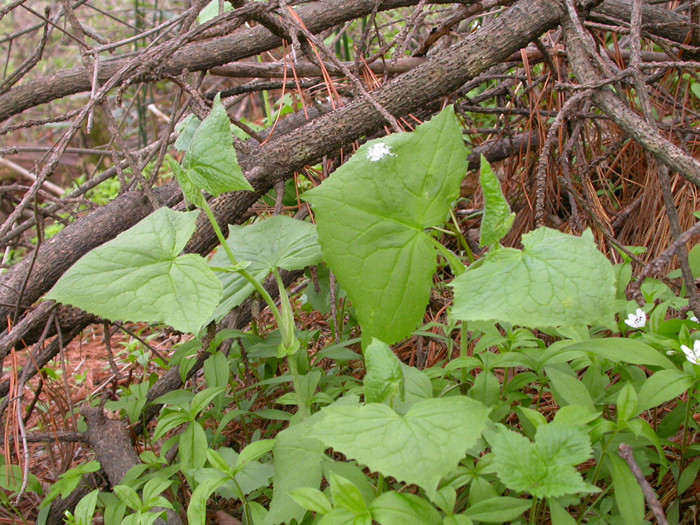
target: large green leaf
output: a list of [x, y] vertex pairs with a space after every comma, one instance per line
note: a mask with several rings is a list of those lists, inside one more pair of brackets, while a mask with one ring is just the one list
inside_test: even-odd
[[386, 405], [374, 403], [356, 407], [326, 407], [321, 412], [325, 416], [314, 427], [311, 435], [331, 447], [375, 471], [408, 483], [414, 483], [425, 489], [429, 495], [434, 494], [440, 479], [454, 470], [469, 448], [475, 444], [488, 420], [489, 408], [477, 401], [461, 396], [423, 400], [412, 406], [405, 415], [399, 415]]
[[356, 308], [363, 330], [363, 341], [367, 344], [373, 336], [390, 344], [404, 338], [421, 322], [429, 297], [433, 274], [436, 269], [436, 253], [434, 243], [424, 230], [441, 224], [445, 221], [451, 202], [458, 198], [460, 183], [467, 170], [466, 151], [454, 110], [450, 107], [411, 133], [400, 133], [369, 142], [361, 147], [352, 158], [320, 186], [305, 193], [303, 198], [313, 205], [316, 215], [320, 240], [326, 260]]
[[540, 228], [522, 236], [523, 251], [510, 248], [496, 248], [477, 266], [468, 270], [453, 281], [455, 299], [452, 314], [455, 318], [467, 321], [503, 321], [518, 325], [532, 327], [551, 327], [593, 325], [597, 324], [609, 326], [614, 322], [615, 277], [611, 263], [596, 247], [591, 232], [587, 229], [580, 238], [546, 228]]
[[501, 186], [499, 181], [485, 157], [481, 154], [481, 160], [480, 183], [484, 196], [485, 206], [480, 231], [480, 246], [492, 246], [499, 242], [510, 230], [515, 218], [515, 214], [511, 212], [510, 208], [502, 192]]
[[193, 233], [198, 212], [177, 212], [167, 208], [161, 208], [111, 241], [87, 253], [71, 267], [45, 297], [71, 305], [110, 320], [165, 323], [180, 331], [196, 333], [211, 316], [222, 295], [222, 286], [203, 258], [194, 254], [179, 255]]
[[214, 197], [230, 191], [245, 190], [251, 191], [254, 189], [245, 178], [238, 163], [230, 128], [230, 120], [217, 94], [209, 115], [197, 128], [187, 148], [182, 167], [189, 181], [195, 186], [205, 190]]
[[[246, 270], [260, 282], [264, 281], [273, 269], [280, 268], [291, 271], [317, 264], [321, 261], [321, 251], [315, 225], [286, 216], [279, 215], [247, 226], [230, 226], [230, 233], [227, 242], [238, 261], [247, 264]], [[253, 284], [236, 272], [227, 272], [218, 275], [223, 287], [223, 301], [216, 310], [214, 318], [218, 321], [234, 308], [243, 302], [254, 290]], [[211, 260], [212, 266], [227, 267], [231, 264], [224, 250], [219, 250]]]
[[496, 431], [488, 433], [487, 437], [491, 445], [494, 458], [493, 465], [500, 480], [511, 490], [528, 493], [536, 497], [554, 498], [569, 494], [598, 491], [597, 487], [585, 483], [581, 475], [573, 466], [589, 459], [592, 454], [590, 439], [583, 429], [576, 426], [551, 424], [538, 426], [533, 444], [525, 436], [501, 426]]

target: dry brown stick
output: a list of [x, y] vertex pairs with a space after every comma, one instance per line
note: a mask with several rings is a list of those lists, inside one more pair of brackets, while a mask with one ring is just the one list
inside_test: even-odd
[[630, 296], [642, 307], [645, 303], [644, 298], [641, 291], [641, 287], [646, 277], [653, 274], [660, 274], [666, 267], [669, 263], [671, 259], [676, 253], [680, 246], [685, 246], [691, 239], [700, 234], [700, 221], [684, 232], [660, 255], [652, 261], [646, 264], [635, 281], [631, 282], [629, 286]]
[[625, 460], [642, 490], [645, 498], [649, 507], [656, 518], [659, 525], [668, 525], [663, 509], [657, 497], [648, 481], [645, 478], [633, 455], [633, 449], [628, 445], [624, 443], [619, 445], [618, 454]]
[[[299, 77], [317, 77], [322, 76], [322, 71], [317, 65], [305, 60], [301, 60], [293, 64], [289, 62], [267, 62], [263, 63], [243, 62], [235, 62], [213, 68], [209, 72], [214, 75], [229, 77], [276, 78], [290, 77], [295, 70]], [[386, 63], [374, 62], [366, 67], [376, 74], [399, 74], [410, 70], [425, 62], [427, 59], [420, 57], [408, 57], [399, 60], [395, 63]], [[343, 72], [330, 62], [323, 65], [331, 76], [342, 76]], [[341, 62], [348, 69], [355, 65], [350, 62]]]
[[[654, 130], [645, 120], [636, 114], [617, 96], [613, 93], [609, 87], [602, 87], [593, 93], [592, 100], [614, 122], [629, 136], [640, 144], [643, 148], [669, 167], [694, 184], [700, 187], [700, 163], [680, 148]], [[588, 82], [601, 82], [604, 78], [599, 69], [591, 64], [584, 44], [579, 37], [572, 21], [567, 17], [562, 22], [571, 65], [574, 72], [579, 79], [584, 79]]]
[[[192, 72], [205, 70], [270, 50], [280, 46], [282, 40], [261, 25], [249, 29], [237, 31], [230, 35], [187, 45], [176, 51], [161, 68], [162, 74], [179, 75], [185, 68]], [[82, 66], [15, 87], [0, 98], [0, 122], [31, 107], [72, 94], [89, 91], [92, 86]], [[296, 10], [310, 31], [316, 33], [338, 24], [364, 16], [371, 12], [377, 0], [350, 0], [339, 3], [335, 0], [321, 0], [298, 6]], [[97, 81], [104, 83], [132, 62], [132, 57], [102, 61]], [[379, 10], [388, 10], [417, 4], [417, 0], [383, 0]], [[154, 81], [152, 69], [133, 81]], [[453, 0], [432, 0], [431, 3], [441, 4], [452, 3]]]
[[[632, 0], [632, 7], [630, 43], [631, 60], [629, 68], [632, 72], [632, 77], [640, 104], [645, 118], [654, 130], [658, 130], [658, 126], [652, 110], [650, 99], [643, 73], [640, 68], [642, 62], [641, 53], [642, 15], [643, 4], [641, 0]], [[651, 168], [657, 167], [658, 175], [671, 232], [674, 240], [680, 236], [682, 231], [672, 189], [668, 167], [657, 162], [647, 151], [648, 163]], [[700, 315], [700, 300], [688, 259], [688, 252], [685, 246], [681, 244], [677, 251], [683, 281], [686, 286], [690, 307], [696, 315]]]

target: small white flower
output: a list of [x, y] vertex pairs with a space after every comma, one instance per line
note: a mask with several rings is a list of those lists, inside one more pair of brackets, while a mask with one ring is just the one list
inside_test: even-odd
[[691, 316], [689, 319], [693, 322], [697, 323], [699, 322], [697, 317], [695, 316]]
[[383, 143], [381, 142], [370, 145], [367, 151], [367, 157], [371, 162], [375, 162], [380, 161], [389, 156], [395, 156], [391, 152], [390, 147]]
[[688, 361], [696, 365], [700, 365], [700, 340], [696, 340], [693, 345], [693, 349], [692, 349], [685, 345], [681, 345], [681, 348], [685, 355]]
[[638, 308], [635, 313], [628, 314], [628, 318], [624, 321], [629, 327], [634, 328], [642, 328], [645, 326], [647, 318], [645, 312], [640, 308]]

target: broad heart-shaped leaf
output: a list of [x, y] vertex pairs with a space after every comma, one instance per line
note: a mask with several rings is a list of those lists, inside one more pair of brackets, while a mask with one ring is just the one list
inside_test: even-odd
[[615, 278], [612, 264], [596, 247], [589, 229], [580, 238], [546, 228], [540, 228], [522, 236], [523, 250], [496, 247], [477, 267], [469, 269], [451, 283], [454, 288], [455, 299], [452, 314], [455, 318], [467, 321], [502, 321], [522, 326], [543, 328], [550, 327], [593, 325], [611, 326], [614, 321]]
[[206, 191], [214, 197], [226, 192], [241, 190], [254, 190], [245, 178], [238, 163], [230, 128], [230, 121], [220, 99], [220, 95], [216, 95], [211, 112], [203, 122], [197, 128], [187, 148], [182, 167], [191, 183], [195, 186]]
[[194, 231], [198, 211], [179, 212], [163, 207], [114, 239], [91, 251], [76, 262], [53, 287], [46, 297], [65, 304], [69, 304], [104, 318], [112, 320], [165, 323], [180, 331], [196, 333], [209, 318], [221, 299], [222, 286], [203, 258], [193, 254], [179, 255]]
[[411, 484], [416, 484], [425, 489], [429, 496], [434, 495], [440, 479], [454, 470], [469, 448], [475, 444], [488, 420], [489, 408], [477, 401], [461, 396], [423, 400], [412, 406], [405, 415], [401, 416], [384, 404], [373, 403], [357, 407], [325, 407], [321, 412], [325, 416], [312, 429], [311, 436], [373, 470]]
[[423, 229], [442, 224], [447, 216], [451, 202], [458, 198], [460, 183], [467, 170], [466, 151], [454, 109], [450, 107], [411, 133], [400, 133], [369, 142], [361, 147], [351, 159], [318, 187], [305, 193], [303, 198], [313, 205], [316, 215], [320, 240], [325, 258], [355, 307], [363, 330], [363, 342], [369, 343], [374, 336], [390, 345], [408, 335], [422, 320], [429, 297], [433, 274], [437, 268], [435, 246]]
[[555, 424], [538, 426], [533, 444], [525, 436], [501, 426], [496, 431], [485, 433], [491, 445], [494, 458], [493, 465], [500, 480], [511, 490], [528, 493], [536, 497], [556, 498], [564, 495], [582, 492], [598, 492], [597, 487], [585, 483], [581, 475], [574, 467], [590, 458], [592, 449], [589, 437], [581, 427]]
[[510, 208], [503, 194], [500, 183], [497, 177], [485, 157], [481, 154], [481, 160], [480, 183], [484, 196], [485, 203], [483, 216], [480, 231], [480, 247], [496, 245], [510, 230], [515, 218], [515, 214], [511, 212]]
[[[249, 263], [245, 269], [260, 282], [264, 281], [274, 268], [281, 268], [289, 271], [305, 268], [319, 263], [321, 259], [321, 251], [315, 225], [286, 216], [278, 215], [247, 226], [230, 226], [230, 233], [227, 242], [238, 261]], [[218, 321], [246, 299], [254, 290], [253, 286], [237, 272], [219, 273], [219, 277], [224, 289], [223, 300], [214, 314], [214, 319]], [[220, 249], [211, 259], [212, 266], [226, 267], [232, 265], [224, 250]]]

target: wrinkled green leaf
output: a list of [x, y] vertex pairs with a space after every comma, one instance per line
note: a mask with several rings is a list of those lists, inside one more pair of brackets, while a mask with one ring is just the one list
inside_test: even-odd
[[398, 480], [419, 485], [430, 494], [434, 493], [441, 478], [451, 472], [465, 455], [467, 449], [475, 444], [488, 419], [489, 408], [467, 397], [455, 397], [422, 400], [413, 405], [404, 416], [400, 415], [385, 405], [374, 403], [358, 407], [326, 407], [321, 411], [325, 417], [314, 426], [312, 435], [328, 446], [387, 476], [392, 476]]
[[194, 231], [198, 211], [178, 213], [164, 206], [114, 239], [91, 251], [76, 262], [47, 294], [46, 298], [71, 305], [110, 320], [165, 323], [180, 331], [196, 333], [209, 318], [221, 299], [222, 286], [201, 256], [193, 254], [179, 255]]
[[466, 151], [454, 110], [450, 107], [411, 133], [400, 133], [369, 142], [361, 147], [351, 159], [318, 187], [306, 192], [303, 198], [313, 205], [316, 215], [320, 240], [325, 258], [355, 307], [363, 330], [363, 341], [368, 344], [374, 336], [390, 345], [405, 337], [421, 322], [429, 297], [433, 275], [436, 269], [436, 250], [424, 229], [441, 224], [445, 221], [451, 202], [458, 198], [460, 183], [466, 172]]
[[[579, 238], [546, 228], [541, 228], [522, 236], [523, 251], [507, 247], [495, 249], [487, 255], [483, 263], [459, 276], [450, 284], [454, 287], [455, 298], [452, 316], [467, 321], [500, 321], [528, 327], [551, 327], [593, 325], [612, 325], [614, 318], [615, 278], [611, 263], [597, 248], [589, 229]], [[590, 282], [595, 278], [595, 286]]]
[[365, 403], [381, 403], [390, 401], [397, 395], [404, 399], [405, 392], [404, 375], [401, 363], [389, 346], [374, 338], [365, 351], [365, 359], [367, 372], [364, 379]]
[[515, 218], [515, 213], [511, 213], [510, 207], [503, 194], [500, 183], [497, 177], [485, 157], [481, 154], [481, 160], [480, 183], [484, 196], [485, 206], [480, 231], [480, 247], [496, 245], [510, 230]]
[[[273, 269], [280, 268], [290, 271], [305, 268], [319, 263], [321, 259], [321, 251], [315, 225], [286, 216], [278, 215], [247, 226], [230, 226], [230, 233], [227, 242], [238, 261], [248, 262], [247, 271], [260, 282], [264, 281]], [[213, 318], [218, 321], [234, 308], [239, 305], [253, 292], [255, 287], [237, 272], [218, 274], [223, 287], [223, 301], [216, 310]], [[223, 250], [219, 250], [211, 260], [211, 265], [217, 267], [230, 266], [230, 261]]]
[[592, 454], [590, 439], [583, 429], [573, 426], [567, 426], [556, 424], [540, 425], [536, 431], [534, 443], [518, 433], [501, 426], [494, 432], [489, 432], [487, 438], [491, 444], [494, 457], [493, 465], [500, 480], [511, 490], [527, 493], [539, 498], [546, 497], [553, 498], [581, 492], [596, 492], [600, 489], [585, 483], [581, 475], [573, 466], [588, 460]]

